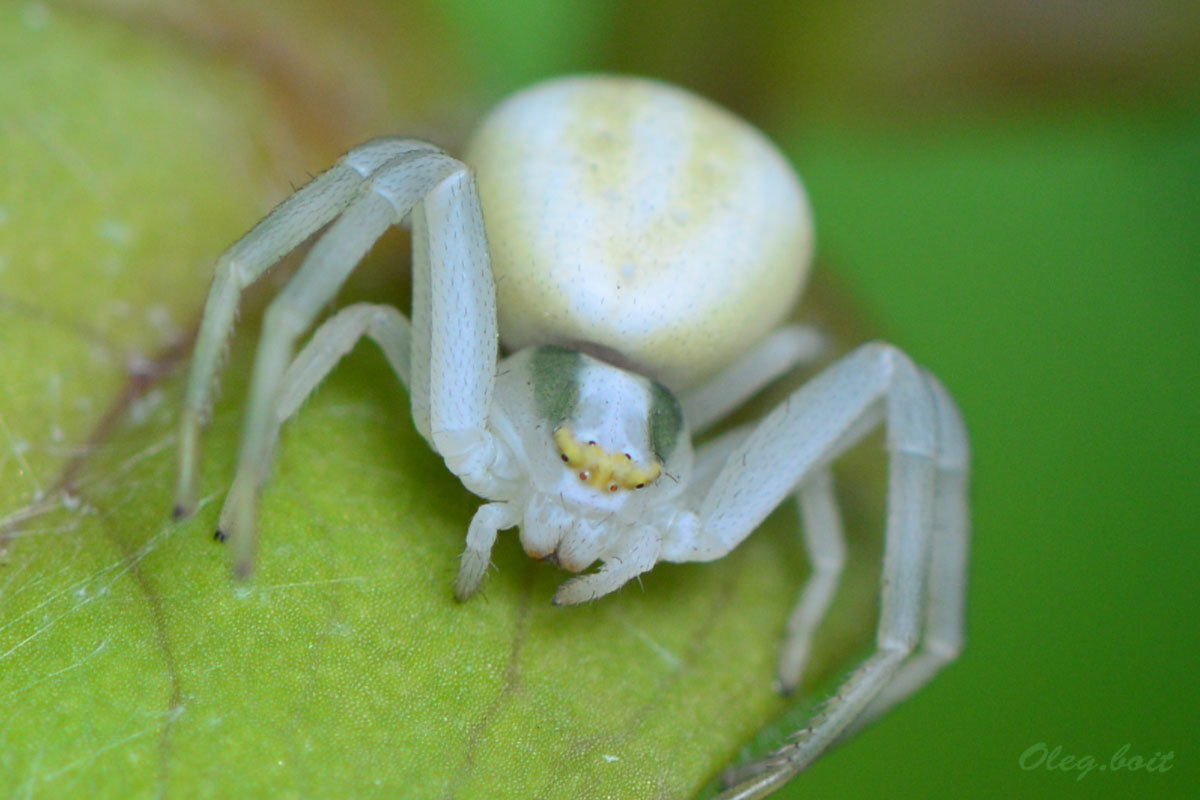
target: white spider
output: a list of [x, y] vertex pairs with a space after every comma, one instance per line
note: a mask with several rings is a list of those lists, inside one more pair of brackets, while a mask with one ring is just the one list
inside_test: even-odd
[[[816, 355], [818, 336], [808, 328], [779, 325], [797, 299], [812, 255], [811, 219], [805, 192], [784, 158], [750, 125], [680, 89], [637, 78], [575, 77], [547, 82], [511, 97], [486, 118], [467, 151], [466, 165], [423, 141], [389, 138], [366, 142], [284, 202], [219, 259], [196, 345], [181, 423], [177, 517], [193, 511], [201, 426], [241, 292], [277, 260], [328, 224], [296, 274], [267, 310], [250, 390], [236, 476], [220, 515], [219, 534], [233, 545], [236, 572], [246, 575], [253, 561], [257, 502], [280, 426], [361, 336], [374, 339], [409, 390], [414, 425], [466, 487], [486, 500], [471, 521], [454, 591], [462, 601], [479, 589], [498, 531], [518, 526], [525, 551], [578, 573], [600, 560], [599, 570], [566, 581], [553, 596], [556, 604], [578, 604], [608, 594], [661, 561], [712, 561], [730, 552], [790, 495], [797, 499], [813, 573], [789, 622], [780, 665], [781, 685], [790, 690], [800, 679], [813, 633], [827, 609], [845, 557], [829, 464], [876, 426], [886, 424], [889, 474], [881, 606], [876, 649], [798, 736], [762, 762], [740, 770], [741, 782], [722, 797], [762, 798], [807, 766], [835, 739], [871, 720], [931, 678], [961, 647], [967, 537], [965, 432], [953, 402], [939, 383], [891, 345], [867, 343], [830, 367], [757, 422], [719, 435], [693, 451], [691, 435], [712, 426], [773, 379]], [[295, 344], [386, 228], [406, 221], [413, 231], [412, 321], [387, 305], [359, 304], [345, 308], [323, 324], [294, 359]], [[508, 356], [497, 363], [497, 320]]]

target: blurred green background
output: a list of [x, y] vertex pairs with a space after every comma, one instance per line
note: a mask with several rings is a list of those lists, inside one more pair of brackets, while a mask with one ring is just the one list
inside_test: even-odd
[[[308, 102], [297, 124], [335, 153], [366, 132], [411, 131], [453, 145], [488, 104], [540, 77], [580, 69], [632, 72], [671, 80], [711, 97], [758, 124], [791, 156], [807, 183], [818, 220], [819, 267], [856, 298], [871, 326], [938, 374], [957, 397], [972, 433], [974, 510], [968, 647], [963, 657], [918, 696], [822, 761], [779, 796], [793, 798], [956, 797], [1193, 797], [1198, 787], [1200, 535], [1200, 329], [1200, 7], [1189, 1], [1046, 0], [737, 3], [724, 0], [637, 2], [415, 0], [355, 4], [347, 11], [307, 4], [297, 29], [316, 31], [335, 13], [341, 26], [396, 25], [395, 47], [370, 56], [390, 72], [369, 75], [352, 39], [320, 43], [341, 71], [293, 76], [276, 87]], [[234, 4], [117, 2], [64, 4], [153, 29], [183, 30], [214, 53], [244, 53], [233, 65], [270, 74], [286, 53], [245, 53], [235, 37], [196, 21], [236, 14]], [[1021, 754], [1038, 744], [1104, 763], [1125, 744], [1129, 755], [1175, 754], [1169, 772], [1022, 769]], [[372, 110], [369, 99], [401, 90], [412, 113]], [[279, 2], [256, 6], [254, 16], [268, 20]], [[35, 18], [43, 5], [24, 3]]]

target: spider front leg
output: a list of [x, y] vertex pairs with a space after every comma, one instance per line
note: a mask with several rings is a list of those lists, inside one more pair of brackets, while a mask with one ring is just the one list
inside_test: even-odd
[[[236, 475], [221, 512], [218, 534], [233, 540], [235, 572], [246, 576], [253, 563], [258, 494], [267, 474], [280, 423], [364, 332], [375, 337], [414, 395], [414, 417], [426, 423], [422, 431], [455, 472], [465, 478], [485, 469], [491, 458], [491, 438], [485, 427], [495, 373], [496, 345], [494, 293], [477, 196], [468, 168], [428, 145], [410, 148], [378, 164], [343, 204], [341, 196], [320, 188], [315, 195], [324, 215], [337, 214], [340, 202], [345, 208], [316, 244], [288, 285], [267, 310], [251, 383]], [[313, 346], [291, 363], [296, 341], [335, 294], [361, 258], [390, 225], [400, 223], [411, 211], [421, 242], [413, 260], [425, 288], [414, 293], [414, 330], [386, 314], [358, 312], [330, 320], [314, 338]], [[214, 335], [228, 331], [230, 290], [213, 290], [203, 327], [213, 328], [204, 344], [207, 355]], [[246, 238], [252, 242], [283, 239], [292, 225], [292, 215], [279, 213], [293, 201], [288, 201]], [[208, 379], [216, 361], [206, 355], [193, 369], [193, 381]], [[398, 353], [406, 338], [410, 349], [407, 359]], [[196, 422], [185, 414], [184, 429]], [[181, 475], [181, 488], [192, 479]], [[353, 162], [356, 150], [343, 160]]]
[[388, 138], [369, 142], [346, 154], [339, 162], [281, 203], [265, 218], [221, 255], [217, 263], [193, 353], [179, 430], [177, 481], [173, 514], [178, 519], [194, 513], [200, 454], [199, 434], [208, 417], [217, 374], [233, 328], [241, 293], [284, 256], [341, 213], [357, 195], [366, 179], [391, 159], [410, 153], [438, 153], [436, 146], [415, 140]]
[[[860, 348], [798, 390], [732, 446], [724, 446], [724, 465], [699, 503], [697, 535], [685, 548], [681, 541], [667, 557], [671, 560], [710, 560], [722, 556], [746, 537], [788, 494], [800, 487], [802, 503], [817, 502], [810, 512], [820, 514], [819, 503], [831, 502], [832, 494], [817, 483], [825, 467], [882, 421], [886, 422], [889, 476], [880, 612], [875, 653], [850, 675], [815, 719], [789, 743], [762, 761], [737, 772], [746, 778], [720, 797], [724, 800], [762, 798], [804, 769], [848, 727], [873, 715], [929, 679], [941, 663], [920, 657], [909, 661], [921, 636], [924, 617], [927, 646], [940, 651], [933, 638], [961, 641], [949, 628], [960, 626], [966, 533], [965, 502], [966, 436], [953, 402], [933, 378], [915, 368], [903, 354], [888, 345], [872, 344]], [[814, 624], [801, 599], [802, 628]], [[832, 522], [819, 523], [832, 530]]]

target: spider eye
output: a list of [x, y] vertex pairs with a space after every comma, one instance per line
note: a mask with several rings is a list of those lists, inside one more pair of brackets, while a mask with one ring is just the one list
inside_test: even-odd
[[640, 489], [645, 487], [645, 483], [638, 483], [635, 488]]
[[569, 459], [567, 455], [563, 454], [562, 453], [561, 458], [561, 459], [564, 463], [569, 462]]
[[617, 484], [613, 483], [608, 487], [610, 492], [616, 492], [619, 488]]
[[585, 471], [578, 473], [579, 480], [586, 482], [589, 478], [589, 474]]

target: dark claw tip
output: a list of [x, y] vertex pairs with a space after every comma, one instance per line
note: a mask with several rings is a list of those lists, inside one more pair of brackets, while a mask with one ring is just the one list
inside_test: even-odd
[[226, 533], [219, 528], [214, 531], [213, 537], [214, 541], [221, 542], [225, 542], [228, 538]]
[[182, 504], [176, 504], [173, 508], [171, 514], [174, 521], [179, 521], [190, 515]]

